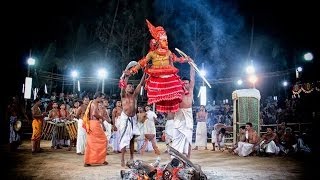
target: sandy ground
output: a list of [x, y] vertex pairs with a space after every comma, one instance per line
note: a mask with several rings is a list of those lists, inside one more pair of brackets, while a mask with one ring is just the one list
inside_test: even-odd
[[[101, 179], [120, 179], [120, 170], [123, 169], [120, 165], [120, 154], [110, 153], [106, 159], [110, 164], [106, 166], [83, 167], [83, 156], [75, 154], [75, 148], [71, 151], [66, 151], [66, 148], [58, 150], [51, 150], [49, 141], [42, 141], [41, 145], [45, 152], [31, 155], [31, 146], [29, 141], [24, 141], [17, 152], [9, 152], [8, 145], [1, 146], [0, 150], [1, 154], [0, 158], [4, 171], [8, 173], [8, 178], [13, 179]], [[193, 151], [191, 160], [195, 163], [200, 164], [203, 170], [207, 175], [209, 179], [267, 179], [305, 179], [304, 163], [300, 160], [299, 161], [291, 157], [239, 157], [226, 152], [213, 152], [209, 150], [201, 150]], [[156, 157], [153, 152], [148, 152], [143, 155], [135, 154], [135, 159], [141, 159], [151, 163], [155, 161]], [[165, 153], [161, 153], [161, 164], [169, 161], [169, 156]], [[159, 145], [162, 152], [165, 152], [165, 144], [160, 142]], [[125, 158], [129, 158], [128, 152]]]

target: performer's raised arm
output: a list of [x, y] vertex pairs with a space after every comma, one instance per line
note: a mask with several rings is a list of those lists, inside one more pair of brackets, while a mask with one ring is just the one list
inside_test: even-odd
[[125, 90], [128, 82], [129, 76], [127, 75], [127, 71], [126, 74], [123, 80], [122, 78], [119, 83], [119, 87], [121, 88], [120, 97], [122, 97], [120, 98], [125, 97], [125, 92], [126, 94]]
[[195, 69], [192, 67], [190, 67], [190, 87], [193, 91], [194, 88], [195, 82]]
[[142, 87], [145, 83], [145, 79], [146, 73], [144, 73], [142, 77], [140, 82], [136, 88], [134, 92], [135, 95], [138, 95], [140, 92]]

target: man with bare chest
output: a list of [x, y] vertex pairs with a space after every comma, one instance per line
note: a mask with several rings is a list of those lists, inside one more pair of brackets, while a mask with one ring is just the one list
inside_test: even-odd
[[120, 120], [119, 118], [122, 112], [122, 105], [120, 100], [119, 99], [116, 103], [116, 107], [113, 109], [112, 114], [113, 133], [113, 151], [116, 153], [121, 153], [119, 145], [120, 141], [120, 131], [118, 130], [120, 127]]
[[86, 136], [86, 132], [84, 128], [83, 127], [83, 117], [85, 113], [87, 107], [89, 103], [89, 97], [85, 96], [83, 99], [83, 104], [77, 109], [76, 116], [78, 119], [77, 137], [76, 149], [76, 153], [79, 155], [83, 155], [85, 150]]
[[84, 158], [84, 165], [85, 167], [90, 166], [94, 164], [105, 165], [109, 164], [106, 160], [107, 150], [107, 138], [104, 132], [102, 125], [102, 121], [106, 119], [107, 117], [103, 115], [99, 109], [99, 103], [102, 103], [102, 98], [103, 94], [101, 92], [97, 92], [94, 97], [94, 99], [87, 107], [89, 111], [88, 113], [89, 115], [89, 120], [85, 120], [83, 123], [85, 124], [87, 135], [85, 151]]
[[174, 126], [172, 143], [172, 147], [179, 151], [179, 152], [187, 155], [187, 158], [190, 158], [192, 140], [193, 128], [192, 101], [193, 103], [193, 93], [195, 81], [195, 71], [192, 67], [190, 70], [190, 79], [184, 78], [182, 80], [184, 83], [184, 87], [189, 93], [183, 95], [182, 102], [180, 103], [178, 112], [175, 113], [174, 120]]
[[129, 75], [124, 78], [125, 85], [121, 87], [121, 101], [123, 110], [119, 118], [120, 124], [120, 129], [119, 127], [120, 135], [120, 145], [119, 145], [122, 153], [121, 160], [121, 166], [125, 166], [124, 156], [126, 151], [126, 146], [130, 145], [130, 159], [133, 160], [134, 146], [134, 139], [135, 137], [140, 135], [139, 128], [138, 130], [137, 123], [136, 115], [137, 107], [137, 98], [140, 92], [141, 88], [141, 87], [144, 83], [145, 74], [144, 74], [138, 86], [134, 89], [134, 85], [130, 83], [126, 83], [128, 82]]

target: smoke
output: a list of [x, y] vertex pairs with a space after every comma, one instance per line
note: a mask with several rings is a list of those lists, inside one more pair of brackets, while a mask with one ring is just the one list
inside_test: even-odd
[[[181, 0], [156, 0], [153, 5], [155, 15], [153, 24], [156, 26], [163, 26], [167, 32], [169, 40], [169, 46], [172, 51], [176, 47], [184, 51], [195, 59], [196, 64], [201, 68], [201, 63], [204, 63], [209, 79], [215, 79], [221, 77], [230, 77], [229, 72], [233, 72], [240, 59], [244, 59], [248, 49], [250, 35], [246, 34], [243, 29], [244, 25], [244, 19], [237, 11], [237, 5], [234, 1], [204, 0], [183, 1]], [[246, 41], [246, 47], [243, 46], [243, 41]]]

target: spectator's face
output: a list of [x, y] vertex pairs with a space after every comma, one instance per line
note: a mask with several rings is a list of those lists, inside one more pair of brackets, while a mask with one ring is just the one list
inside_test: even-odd
[[121, 101], [117, 101], [116, 105], [117, 107], [121, 107], [122, 103], [121, 105]]
[[245, 129], [248, 130], [252, 129], [251, 128], [251, 126], [249, 125], [245, 125]]
[[101, 109], [103, 107], [103, 103], [99, 102], [98, 104], [98, 108]]
[[79, 102], [75, 102], [74, 105], [74, 107], [77, 107], [75, 108], [79, 107]]
[[57, 103], [53, 103], [52, 107], [55, 108], [59, 107], [58, 106], [58, 104]]
[[241, 127], [239, 132], [241, 133], [245, 133], [245, 130], [247, 129], [243, 129]]
[[65, 105], [63, 103], [60, 107], [60, 109], [65, 109]]
[[142, 107], [138, 107], [138, 112], [142, 112], [143, 110], [143, 108]]
[[106, 100], [104, 100], [103, 103], [104, 106], [107, 107], [109, 106], [109, 102]]
[[151, 108], [148, 106], [146, 106], [145, 109], [147, 111], [149, 111]]
[[271, 128], [267, 128], [267, 134], [272, 134], [273, 132]]
[[89, 98], [84, 98], [83, 103], [83, 104], [88, 105], [89, 103]]

